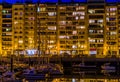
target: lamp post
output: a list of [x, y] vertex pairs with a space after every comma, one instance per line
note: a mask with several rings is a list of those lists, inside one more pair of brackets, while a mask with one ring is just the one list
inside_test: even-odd
[[[28, 49], [27, 52], [28, 58], [28, 62], [30, 68], [31, 65], [31, 57], [36, 53], [36, 49]], [[33, 65], [33, 62], [32, 63]]]
[[37, 12], [36, 16], [37, 20], [37, 28], [38, 40], [38, 64], [40, 64], [40, 60], [39, 62], [41, 52], [40, 49], [40, 42], [41, 44], [40, 35], [40, 25], [41, 27], [39, 16], [40, 8], [39, 7], [39, 3], [38, 1], [37, 8]]
[[13, 53], [10, 58], [10, 67], [11, 65], [10, 71], [13, 72]]
[[17, 53], [18, 57], [17, 55], [18, 59], [18, 66], [19, 64], [19, 37], [18, 35], [17, 47], [18, 51], [17, 49]]

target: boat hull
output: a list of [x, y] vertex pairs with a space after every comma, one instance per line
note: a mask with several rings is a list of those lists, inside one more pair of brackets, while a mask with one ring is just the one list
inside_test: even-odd
[[37, 79], [35, 80], [40, 79], [45, 79], [46, 77], [46, 75], [44, 74], [35, 74], [31, 75], [24, 75], [24, 78], [28, 80], [33, 79]]

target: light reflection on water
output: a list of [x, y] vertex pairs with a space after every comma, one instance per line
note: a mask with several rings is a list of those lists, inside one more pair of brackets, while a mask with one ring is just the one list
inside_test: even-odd
[[99, 72], [94, 71], [90, 72], [84, 71], [85, 72], [81, 71], [83, 72], [79, 74], [67, 75], [66, 75], [59, 77], [55, 77], [47, 78], [43, 80], [25, 80], [21, 82], [120, 82], [120, 73], [117, 71], [97, 71]]
[[119, 73], [115, 72], [113, 73], [106, 73], [108, 74], [104, 73], [106, 74], [102, 73], [98, 73], [96, 74], [90, 73], [82, 75], [80, 74], [81, 75], [76, 74], [78, 75], [65, 75], [61, 77], [58, 77], [54, 78], [56, 77], [52, 78], [47, 78], [43, 80], [26, 80], [22, 82], [120, 82], [120, 77]]
[[[25, 79], [22, 81], [20, 82], [120, 82], [120, 70], [96, 70], [92, 71], [91, 70], [87, 71], [80, 71], [76, 74], [68, 74], [60, 76], [61, 77], [56, 76], [54, 77], [52, 76], [43, 80], [25, 80]], [[74, 72], [72, 71], [74, 69], [72, 69], [71, 71], [67, 72], [69, 73], [70, 72]]]
[[22, 82], [120, 82], [120, 79], [109, 79], [111, 78], [108, 79], [96, 78], [97, 79], [93, 78], [53, 78], [55, 79], [50, 79], [40, 80], [34, 81], [36, 80], [30, 80], [29, 81], [27, 80]]

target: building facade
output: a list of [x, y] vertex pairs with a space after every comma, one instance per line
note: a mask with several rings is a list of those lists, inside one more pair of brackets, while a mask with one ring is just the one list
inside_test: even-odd
[[111, 3], [105, 3], [104, 0], [99, 3], [91, 0], [88, 0], [88, 3], [75, 3], [67, 4], [63, 3], [49, 4], [22, 4], [4, 5], [0, 5], [0, 27], [1, 31], [0, 40], [0, 52], [3, 56], [8, 55], [14, 54], [17, 55], [30, 55], [34, 54], [35, 56], [40, 55], [50, 54], [55, 55], [60, 55], [64, 53], [67, 53], [71, 55], [79, 55], [84, 56], [82, 55], [90, 56], [92, 55], [98, 57], [112, 56], [113, 55], [119, 56], [120, 52], [120, 48], [119, 37], [120, 36], [119, 31], [120, 22], [119, 17], [120, 9], [119, 11], [120, 6], [119, 4]]

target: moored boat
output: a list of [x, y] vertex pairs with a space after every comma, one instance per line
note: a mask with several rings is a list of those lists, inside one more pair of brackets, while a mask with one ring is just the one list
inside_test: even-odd
[[46, 75], [45, 73], [36, 73], [36, 70], [33, 68], [29, 68], [31, 69], [27, 69], [23, 71], [23, 74], [22, 74], [25, 79], [37, 79], [35, 80], [39, 79], [43, 79], [47, 76]]
[[86, 65], [83, 63], [79, 63], [81, 64], [73, 64], [72, 67], [74, 68], [87, 69], [96, 69], [96, 65]]
[[100, 69], [107, 70], [115, 70], [117, 68], [114, 66], [110, 66], [110, 63], [106, 63], [100, 67], [102, 68]]
[[15, 80], [15, 73], [13, 72], [8, 71], [6, 72], [2, 75], [3, 77], [3, 81], [5, 82], [8, 81], [6, 82], [13, 81]]

